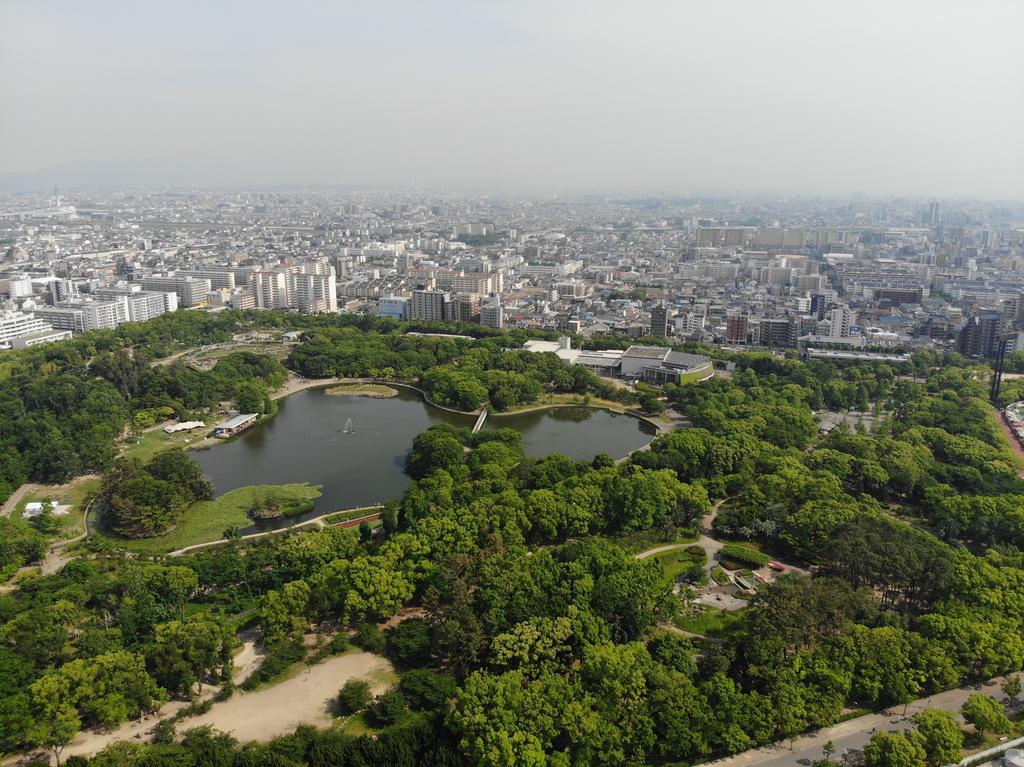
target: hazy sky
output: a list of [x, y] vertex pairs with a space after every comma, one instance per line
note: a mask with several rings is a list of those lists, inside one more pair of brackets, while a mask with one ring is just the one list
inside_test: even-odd
[[0, 0], [0, 172], [71, 162], [200, 154], [238, 165], [250, 179], [268, 183], [379, 184], [510, 190], [716, 190], [895, 193], [1024, 198], [1024, 0], [713, 0], [544, 2], [468, 0], [399, 2], [219, 1]]

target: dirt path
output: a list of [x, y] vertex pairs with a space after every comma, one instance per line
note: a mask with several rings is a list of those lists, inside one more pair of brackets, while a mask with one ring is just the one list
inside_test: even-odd
[[24, 497], [41, 489], [44, 486], [31, 483], [26, 483], [17, 488], [8, 498], [0, 509], [0, 516], [10, 516]]
[[290, 376], [285, 385], [280, 389], [271, 394], [271, 398], [276, 400], [307, 389], [347, 382], [347, 380], [334, 377], [319, 379], [307, 379]]
[[0, 508], [0, 516], [10, 516], [24, 497], [28, 495], [37, 493], [41, 494], [58, 495], [69, 491], [76, 486], [88, 481], [92, 481], [100, 478], [99, 474], [86, 474], [74, 478], [66, 483], [58, 485], [51, 485], [31, 483], [23, 484], [10, 495]]
[[710, 572], [717, 564], [717, 556], [724, 544], [711, 537], [714, 521], [721, 507], [730, 499], [726, 498], [714, 503], [710, 512], [703, 517], [703, 533], [696, 541], [663, 545], [652, 548], [635, 555], [637, 559], [644, 559], [666, 552], [684, 548], [694, 545], [699, 545], [704, 549], [706, 556], [705, 569]]

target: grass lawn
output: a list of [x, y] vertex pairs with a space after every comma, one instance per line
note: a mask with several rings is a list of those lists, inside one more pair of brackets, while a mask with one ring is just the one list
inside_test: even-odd
[[663, 583], [670, 585], [674, 584], [678, 576], [694, 570], [698, 575], [698, 581], [703, 577], [704, 567], [706, 563], [706, 555], [702, 547], [694, 545], [695, 551], [691, 552], [687, 548], [672, 550], [652, 557], [661, 565], [663, 574]]
[[200, 362], [219, 359], [233, 353], [244, 351], [276, 357], [282, 360], [290, 351], [290, 347], [282, 342], [267, 341], [263, 342], [233, 344], [229, 347], [196, 352], [188, 356], [188, 361]]
[[201, 427], [191, 432], [180, 432], [168, 435], [161, 428], [143, 433], [138, 440], [130, 440], [120, 444], [122, 456], [136, 458], [145, 463], [157, 453], [170, 448], [184, 448], [203, 440], [210, 429], [205, 427]]
[[737, 630], [742, 622], [742, 610], [734, 611], [718, 610], [704, 605], [701, 613], [691, 618], [678, 618], [673, 622], [678, 628], [697, 634], [716, 637], [723, 637]]
[[607, 540], [630, 553], [637, 554], [659, 546], [683, 543], [691, 543], [696, 541], [698, 536], [688, 531], [680, 531], [677, 536], [668, 539], [659, 531], [647, 530], [621, 535], [607, 536]]
[[398, 391], [391, 387], [382, 384], [364, 383], [356, 383], [352, 384], [342, 384], [329, 387], [325, 389], [325, 394], [333, 396], [371, 396], [385, 398], [393, 397], [398, 395]]
[[711, 577], [720, 585], [725, 585], [731, 582], [731, 578], [724, 568], [717, 566], [711, 570]]
[[55, 515], [54, 519], [59, 523], [60, 528], [52, 538], [59, 540], [73, 538], [84, 532], [84, 513], [88, 496], [99, 489], [101, 481], [98, 477], [88, 479], [77, 479], [63, 485], [47, 486], [35, 492], [26, 494], [16, 506], [11, 516], [16, 519], [20, 518], [27, 504], [34, 501], [50, 501], [56, 505], [67, 505], [71, 507], [66, 515]]
[[246, 513], [258, 497], [269, 488], [286, 497], [298, 501], [314, 500], [321, 495], [321, 488], [307, 483], [282, 485], [261, 485], [238, 488], [210, 501], [201, 501], [194, 504], [185, 512], [177, 528], [164, 535], [152, 538], [133, 540], [116, 538], [111, 540], [131, 551], [153, 554], [161, 554], [191, 545], [220, 539], [228, 527], [246, 527], [251, 523]]
[[334, 729], [351, 736], [356, 737], [365, 735], [372, 736], [378, 735], [382, 730], [369, 724], [366, 713], [362, 712], [338, 720], [334, 727]]
[[709, 374], [713, 374], [714, 370], [709, 368], [694, 371], [683, 374], [680, 377], [679, 385], [698, 382], [709, 376]]

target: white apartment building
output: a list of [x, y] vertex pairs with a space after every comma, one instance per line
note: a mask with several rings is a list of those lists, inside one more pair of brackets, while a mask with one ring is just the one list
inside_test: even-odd
[[[503, 275], [499, 272], [467, 272], [453, 275], [448, 286], [453, 292], [483, 295], [502, 292], [503, 286]], [[439, 278], [439, 282], [443, 281]]]
[[0, 279], [0, 293], [8, 295], [12, 299], [27, 297], [33, 294], [31, 277], [25, 276], [10, 276]]
[[798, 291], [820, 292], [826, 283], [824, 276], [819, 274], [807, 274], [794, 276], [793, 285]]
[[8, 345], [13, 338], [53, 330], [52, 326], [43, 319], [30, 313], [15, 311], [6, 311], [0, 314], [0, 345]]
[[774, 267], [767, 267], [760, 270], [758, 281], [762, 284], [777, 287], [781, 287], [789, 285], [794, 271], [790, 268]]
[[702, 263], [695, 266], [696, 276], [705, 277], [717, 281], [727, 280], [728, 281], [735, 280], [738, 274], [739, 268], [738, 264], [724, 263]]
[[503, 305], [498, 301], [482, 304], [480, 308], [480, 324], [484, 326], [498, 328], [503, 328], [505, 323]]
[[854, 315], [848, 307], [844, 306], [838, 306], [827, 312], [827, 318], [830, 325], [829, 338], [849, 338], [851, 335], [851, 326], [855, 323]]
[[584, 298], [591, 294], [591, 287], [589, 283], [579, 280], [566, 280], [554, 283], [554, 289], [557, 291], [559, 299], [565, 299]]
[[136, 284], [124, 287], [101, 288], [94, 291], [92, 295], [101, 299], [122, 301], [126, 306], [128, 321], [135, 322], [142, 322], [147, 321], [167, 312], [174, 311], [178, 309], [178, 298], [176, 293], [170, 292], [142, 291]]
[[337, 312], [337, 294], [334, 268], [330, 266], [327, 274], [302, 272], [290, 274], [290, 294], [289, 307], [304, 313], [310, 313]]
[[565, 261], [556, 263], [546, 262], [529, 262], [524, 265], [523, 270], [524, 274], [528, 276], [546, 276], [563, 277], [581, 271], [584, 265], [582, 260], [567, 260]]
[[703, 305], [692, 307], [691, 311], [678, 315], [673, 319], [677, 334], [688, 335], [701, 331], [706, 327], [707, 319], [707, 307]]
[[38, 308], [34, 313], [57, 329], [71, 331], [77, 333], [100, 329], [113, 329], [128, 320], [128, 310], [125, 302], [121, 300], [80, 300], [65, 302], [59, 306]]
[[220, 268], [214, 268], [182, 270], [178, 272], [179, 275], [202, 279], [206, 279], [210, 281], [211, 289], [232, 289], [236, 287], [236, 274], [225, 267]]
[[206, 305], [212, 285], [209, 279], [184, 276], [145, 276], [141, 282], [143, 290], [163, 292], [173, 292], [177, 294], [180, 307], [192, 307]]
[[256, 308], [263, 309], [287, 309], [289, 304], [288, 282], [286, 273], [281, 271], [259, 271], [251, 273], [250, 280], [250, 285], [255, 298]]

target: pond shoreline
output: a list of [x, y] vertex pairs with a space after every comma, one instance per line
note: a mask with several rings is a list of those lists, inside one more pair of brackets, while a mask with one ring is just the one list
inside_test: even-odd
[[[321, 388], [326, 389], [333, 386], [368, 384], [402, 388], [418, 393], [428, 405], [453, 414], [470, 417], [479, 416], [485, 406], [472, 411], [466, 411], [443, 405], [432, 400], [426, 391], [412, 384], [376, 378], [328, 378], [326, 379], [308, 379], [294, 385], [288, 384], [282, 389], [271, 395], [273, 399], [280, 399], [302, 391]], [[627, 415], [646, 422], [657, 429], [659, 433], [672, 430], [671, 425], [660, 423], [632, 408], [582, 402], [536, 404], [506, 412], [489, 409], [488, 418], [511, 417], [534, 412], [562, 408], [586, 408], [606, 411], [611, 413]], [[354, 392], [350, 395], [340, 391], [335, 396], [364, 396], [374, 398], [374, 394]], [[375, 398], [385, 398], [383, 395]], [[387, 395], [388, 399], [394, 395]]]

